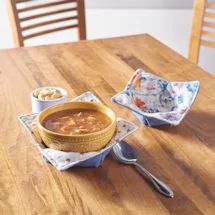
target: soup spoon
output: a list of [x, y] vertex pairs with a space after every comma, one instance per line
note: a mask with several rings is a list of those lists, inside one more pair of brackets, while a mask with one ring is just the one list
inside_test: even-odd
[[132, 148], [128, 143], [124, 141], [120, 141], [120, 142], [113, 146], [112, 151], [112, 155], [119, 161], [125, 164], [130, 164], [135, 166], [135, 167], [139, 172], [141, 174], [147, 178], [152, 184], [159, 192], [167, 197], [169, 197], [173, 198], [174, 196], [174, 194], [172, 190], [163, 182], [157, 178], [148, 171], [141, 165], [137, 162], [137, 156], [135, 152]]

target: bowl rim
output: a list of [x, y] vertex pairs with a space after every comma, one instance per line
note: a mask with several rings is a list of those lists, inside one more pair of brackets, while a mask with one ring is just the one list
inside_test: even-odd
[[[42, 87], [36, 88], [32, 91], [31, 90], [30, 96], [31, 94], [31, 98], [39, 102], [49, 103], [59, 101], [63, 99], [67, 98], [68, 94], [66, 90], [60, 87], [52, 86], [46, 86]], [[60, 90], [62, 94], [62, 97], [56, 99], [48, 100], [41, 100], [37, 98], [33, 95], [36, 90], [40, 89], [44, 89], [45, 88], [54, 88]]]
[[[38, 126], [47, 133], [60, 137], [77, 137], [99, 136], [97, 135], [102, 134], [109, 130], [115, 123], [116, 125], [116, 115], [110, 108], [105, 105], [97, 103], [84, 101], [69, 101], [71, 102], [67, 102], [60, 104], [56, 104], [58, 105], [51, 106], [45, 109], [41, 112], [39, 114], [37, 118], [37, 126]], [[113, 114], [114, 119], [113, 119], [108, 116], [111, 120], [111, 122], [108, 126], [103, 129], [99, 131], [86, 134], [82, 134], [72, 135], [62, 134], [55, 132], [52, 131], [44, 127], [40, 121], [41, 115], [45, 112], [51, 109], [58, 108], [56, 107], [62, 106], [66, 104], [70, 104], [71, 103], [77, 103], [94, 104], [92, 105], [99, 106], [105, 108]], [[60, 111], [57, 111], [54, 113], [58, 112]]]

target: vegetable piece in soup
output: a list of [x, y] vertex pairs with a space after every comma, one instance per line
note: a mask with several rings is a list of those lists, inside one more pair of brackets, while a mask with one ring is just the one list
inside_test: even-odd
[[107, 127], [111, 122], [110, 118], [104, 114], [98, 111], [90, 110], [64, 110], [66, 111], [61, 111], [53, 114], [49, 116], [44, 120], [43, 125], [46, 128], [51, 131], [62, 134], [71, 135], [86, 134], [90, 133], [97, 132]]

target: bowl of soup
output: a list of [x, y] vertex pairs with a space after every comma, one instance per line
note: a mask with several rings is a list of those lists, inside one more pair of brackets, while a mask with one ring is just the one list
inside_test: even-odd
[[113, 111], [104, 105], [90, 102], [68, 102], [66, 103], [50, 107], [41, 112], [38, 117], [37, 123], [37, 127], [40, 135], [45, 144], [50, 148], [63, 151], [67, 151], [78, 152], [82, 153], [101, 150], [103, 148], [104, 148], [114, 135], [116, 128], [116, 117]]

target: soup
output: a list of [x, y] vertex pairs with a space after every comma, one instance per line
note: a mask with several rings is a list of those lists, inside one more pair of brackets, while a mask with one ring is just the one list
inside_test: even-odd
[[87, 134], [90, 133], [97, 132], [107, 127], [111, 122], [110, 118], [104, 114], [98, 111], [92, 110], [82, 110], [78, 109], [80, 110], [70, 110], [60, 111], [56, 113], [52, 114], [46, 118], [45, 119], [43, 123], [43, 126], [49, 130], [57, 133], [69, 135]]

